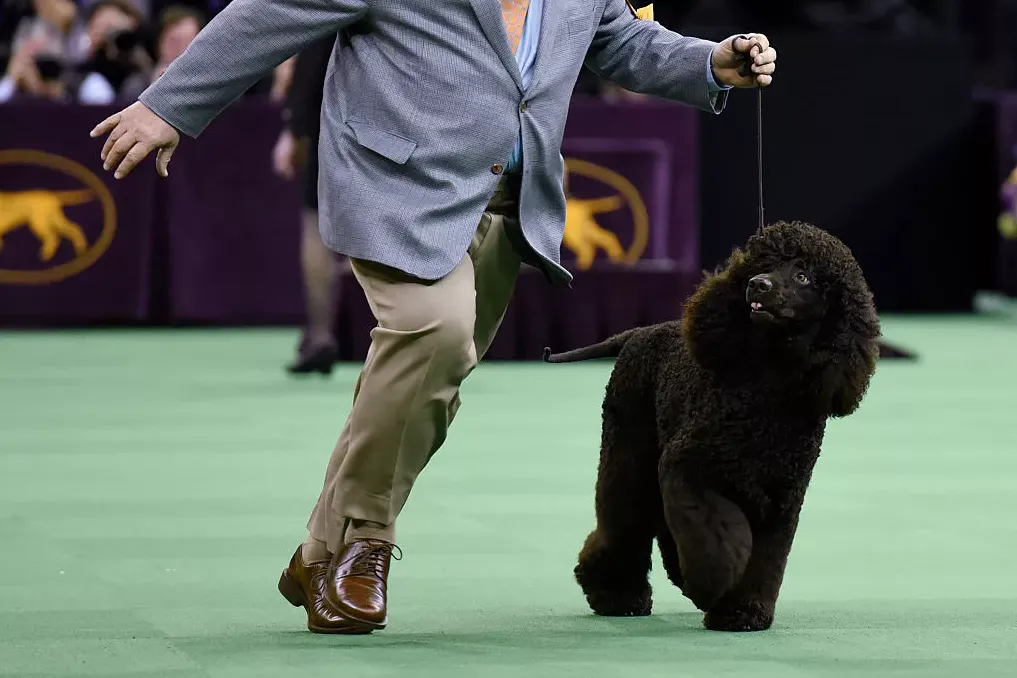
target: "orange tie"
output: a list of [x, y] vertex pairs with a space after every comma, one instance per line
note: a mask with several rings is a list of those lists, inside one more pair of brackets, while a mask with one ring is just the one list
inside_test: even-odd
[[529, 4], [529, 0], [500, 0], [502, 8], [503, 17], [510, 45], [514, 54], [517, 50], [522, 36], [526, 16]]

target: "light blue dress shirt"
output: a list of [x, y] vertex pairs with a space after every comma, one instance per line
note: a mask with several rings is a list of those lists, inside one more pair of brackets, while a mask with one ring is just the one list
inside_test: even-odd
[[[532, 78], [534, 64], [536, 60], [537, 48], [539, 40], [544, 0], [530, 0], [520, 42], [515, 55], [522, 81], [524, 91], [529, 88]], [[515, 172], [520, 170], [522, 158], [522, 139], [520, 130], [520, 135], [513, 150], [512, 154], [506, 166], [506, 171]]]
[[[527, 11], [520, 43], [515, 55], [522, 81], [524, 91], [528, 89], [532, 80], [533, 68], [536, 60], [537, 48], [540, 34], [544, 0], [531, 0]], [[505, 167], [505, 172], [519, 172], [522, 162], [522, 139], [520, 130], [520, 135], [513, 150], [512, 154]], [[709, 58], [706, 64], [706, 75], [711, 92], [719, 92], [730, 88], [730, 86], [721, 86], [716, 82]]]

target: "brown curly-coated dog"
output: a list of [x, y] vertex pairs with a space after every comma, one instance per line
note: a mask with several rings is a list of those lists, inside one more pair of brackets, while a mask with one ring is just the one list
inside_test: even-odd
[[766, 227], [733, 253], [724, 268], [708, 276], [687, 302], [682, 320], [631, 330], [594, 346], [544, 358], [551, 363], [617, 357], [603, 404], [602, 445], [596, 491], [596, 526], [581, 550], [574, 574], [595, 614], [617, 616], [648, 615], [651, 610], [650, 564], [654, 538], [669, 578], [705, 615], [704, 626], [717, 631], [755, 631], [770, 628], [806, 490], [819, 454], [827, 418], [848, 416], [858, 408], [876, 368], [880, 327], [873, 299], [861, 270], [848, 248], [833, 235], [807, 224], [782, 222]]

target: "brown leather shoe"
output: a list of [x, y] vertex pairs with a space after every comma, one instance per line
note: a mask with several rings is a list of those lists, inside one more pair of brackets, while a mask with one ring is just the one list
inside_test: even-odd
[[302, 547], [298, 547], [287, 568], [282, 572], [278, 587], [281, 594], [295, 607], [304, 607], [307, 612], [307, 627], [311, 632], [327, 634], [366, 634], [375, 629], [344, 617], [326, 603], [324, 594], [329, 562], [307, 564], [302, 560]]
[[397, 552], [396, 559], [401, 559], [401, 553], [395, 545], [384, 541], [368, 539], [361, 539], [344, 546], [333, 556], [328, 572], [325, 593], [326, 602], [346, 618], [374, 629], [383, 629], [387, 623], [387, 579], [393, 551]]

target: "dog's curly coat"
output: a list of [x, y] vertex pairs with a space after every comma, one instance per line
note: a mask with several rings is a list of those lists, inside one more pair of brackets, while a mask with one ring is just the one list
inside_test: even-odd
[[655, 537], [669, 578], [705, 614], [704, 625], [713, 630], [748, 631], [769, 629], [805, 495], [819, 452], [827, 418], [847, 416], [858, 408], [876, 367], [880, 327], [872, 296], [860, 268], [847, 247], [833, 236], [809, 224], [782, 222], [766, 227], [733, 253], [724, 268], [708, 276], [687, 302], [682, 320], [624, 332], [600, 344], [544, 359], [554, 363], [616, 356], [603, 405], [602, 447], [596, 490], [596, 526], [581, 550], [574, 574], [594, 612], [603, 615], [648, 615], [652, 607], [648, 576]]

